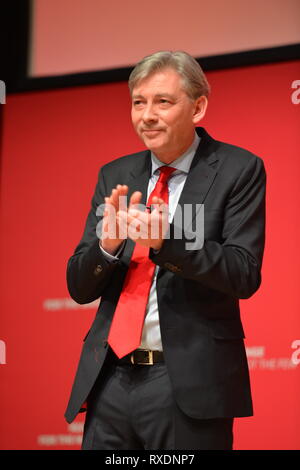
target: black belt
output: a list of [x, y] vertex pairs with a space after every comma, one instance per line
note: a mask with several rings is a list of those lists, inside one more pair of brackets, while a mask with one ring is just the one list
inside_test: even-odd
[[122, 364], [143, 365], [152, 365], [156, 363], [163, 363], [164, 359], [163, 352], [159, 351], [155, 351], [138, 349], [127, 355], [117, 361], [118, 364]]

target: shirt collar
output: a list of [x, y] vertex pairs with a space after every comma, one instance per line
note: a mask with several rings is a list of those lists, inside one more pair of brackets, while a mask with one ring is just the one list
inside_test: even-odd
[[[182, 172], [188, 173], [194, 156], [199, 145], [200, 141], [200, 138], [195, 131], [194, 140], [192, 144], [186, 151], [186, 152], [179, 157], [170, 164], [173, 168]], [[153, 175], [158, 168], [165, 165], [165, 164], [158, 159], [152, 151], [151, 153], [152, 167], [152, 171], [151, 175]]]

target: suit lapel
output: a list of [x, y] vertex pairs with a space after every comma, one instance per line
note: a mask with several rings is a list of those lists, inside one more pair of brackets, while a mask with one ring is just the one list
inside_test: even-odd
[[[146, 204], [147, 192], [148, 185], [151, 174], [151, 155], [150, 151], [146, 151], [141, 157], [137, 156], [137, 163], [134, 168], [130, 172], [130, 178], [128, 184], [129, 189], [128, 198], [128, 204], [132, 194], [136, 191], [142, 192], [142, 204]], [[140, 160], [138, 163], [138, 158]]]
[[[184, 211], [184, 204], [200, 205], [203, 204], [211, 186], [218, 172], [213, 168], [213, 164], [218, 160], [215, 150], [215, 141], [206, 132], [203, 128], [197, 128], [197, 132], [201, 139], [183, 188], [178, 204], [178, 206]], [[194, 212], [193, 220], [196, 215], [197, 212]]]

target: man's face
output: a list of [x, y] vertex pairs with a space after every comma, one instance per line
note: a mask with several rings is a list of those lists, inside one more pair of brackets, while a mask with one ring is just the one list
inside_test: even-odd
[[200, 119], [197, 116], [197, 101], [192, 101], [187, 95], [182, 86], [182, 78], [175, 70], [168, 68], [153, 74], [137, 83], [132, 93], [132, 106], [131, 115], [133, 125], [138, 135], [149, 149], [162, 161], [166, 163], [170, 163], [184, 153], [192, 143], [194, 138], [195, 123]]

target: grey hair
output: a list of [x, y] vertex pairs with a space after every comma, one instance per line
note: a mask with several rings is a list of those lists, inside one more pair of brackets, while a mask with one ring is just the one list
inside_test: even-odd
[[145, 57], [138, 63], [130, 74], [128, 84], [131, 96], [136, 85], [144, 79], [155, 73], [168, 68], [172, 68], [182, 77], [183, 87], [190, 99], [194, 100], [203, 95], [208, 97], [210, 90], [210, 86], [202, 69], [196, 60], [186, 52], [182, 51], [177, 51], [173, 52], [169, 51], [160, 51]]

